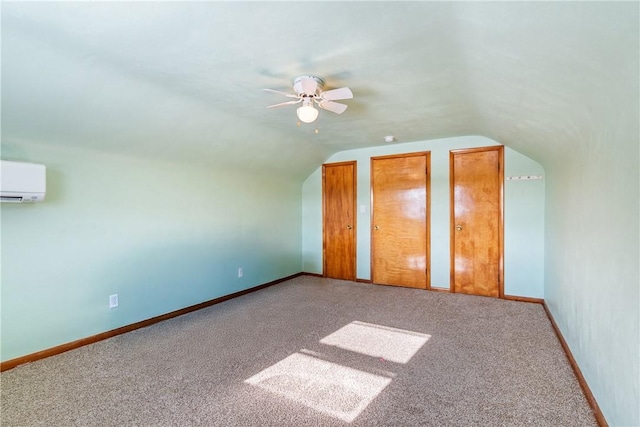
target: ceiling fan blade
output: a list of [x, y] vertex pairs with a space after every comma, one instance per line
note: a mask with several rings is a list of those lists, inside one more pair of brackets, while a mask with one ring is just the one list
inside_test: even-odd
[[264, 91], [277, 94], [283, 95], [288, 97], [297, 98], [298, 96], [294, 94], [284, 92], [271, 89], [263, 89]]
[[353, 95], [352, 91], [347, 87], [343, 87], [341, 88], [325, 91], [320, 94], [320, 97], [324, 100], [332, 101], [333, 100], [352, 99]]
[[302, 101], [302, 99], [299, 99], [295, 101], [289, 101], [272, 105], [266, 107], [269, 108], [274, 108], [281, 107], [283, 106], [296, 104]]
[[318, 103], [319, 107], [326, 110], [330, 111], [334, 113], [341, 114], [346, 110], [348, 106], [347, 105], [331, 101], [325, 100], [323, 100]]

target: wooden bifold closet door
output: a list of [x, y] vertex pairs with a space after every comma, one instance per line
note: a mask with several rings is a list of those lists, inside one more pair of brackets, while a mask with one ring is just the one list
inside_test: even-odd
[[503, 146], [493, 146], [471, 149], [450, 151], [450, 206], [451, 292], [497, 297], [503, 297], [503, 286]]
[[323, 165], [323, 273], [325, 277], [348, 280], [356, 280], [356, 274], [356, 161]]
[[372, 252], [371, 259], [372, 283], [425, 289], [429, 287], [429, 237], [428, 229], [430, 152], [399, 155], [376, 157], [371, 158], [371, 183], [372, 213], [371, 244]]

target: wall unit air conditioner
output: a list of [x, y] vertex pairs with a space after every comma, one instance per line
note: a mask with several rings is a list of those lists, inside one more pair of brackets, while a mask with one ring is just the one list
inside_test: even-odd
[[1, 160], [0, 163], [0, 202], [12, 202], [16, 203], [44, 201], [46, 190], [46, 166], [39, 164]]

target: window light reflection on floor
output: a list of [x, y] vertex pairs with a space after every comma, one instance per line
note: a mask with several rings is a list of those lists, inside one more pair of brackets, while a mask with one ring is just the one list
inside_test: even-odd
[[[325, 414], [350, 423], [390, 384], [395, 374], [387, 371], [381, 371], [376, 367], [376, 374], [344, 366], [324, 359], [322, 354], [303, 349], [296, 353], [267, 368], [244, 382], [290, 399]], [[432, 336], [426, 334], [362, 322], [354, 321], [320, 340], [322, 344], [397, 363], [406, 364]]]
[[390, 378], [343, 366], [302, 353], [295, 353], [248, 379], [244, 382], [291, 399], [323, 413], [340, 419], [346, 422], [352, 422], [387, 385], [391, 382]]
[[355, 321], [322, 339], [320, 343], [374, 357], [379, 357], [392, 362], [406, 364], [431, 337], [430, 335], [378, 325]]

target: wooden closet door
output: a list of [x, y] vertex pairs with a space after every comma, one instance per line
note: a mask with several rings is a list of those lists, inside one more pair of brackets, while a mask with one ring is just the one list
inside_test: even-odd
[[451, 292], [498, 297], [503, 297], [503, 166], [503, 146], [450, 151], [450, 166], [451, 216], [450, 226], [451, 246]]
[[391, 285], [427, 289], [429, 280], [428, 269], [429, 265], [428, 220], [429, 153], [414, 153], [405, 155], [377, 157], [371, 159], [372, 212], [372, 281], [377, 284]]
[[323, 273], [325, 277], [348, 280], [356, 280], [356, 233], [356, 161], [323, 165]]

